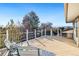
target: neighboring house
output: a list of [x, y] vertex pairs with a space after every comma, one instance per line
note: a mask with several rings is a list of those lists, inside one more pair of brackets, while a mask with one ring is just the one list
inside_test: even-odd
[[71, 39], [73, 39], [73, 30], [65, 30], [67, 31], [63, 31], [63, 33], [62, 33], [64, 37]]
[[65, 15], [66, 23], [72, 23], [73, 25], [73, 38], [75, 41], [78, 47], [79, 45], [79, 3], [65, 3], [64, 5]]
[[73, 39], [73, 27], [71, 26], [64, 26], [66, 27], [62, 27], [64, 28], [62, 32], [62, 36], [67, 37], [65, 38]]

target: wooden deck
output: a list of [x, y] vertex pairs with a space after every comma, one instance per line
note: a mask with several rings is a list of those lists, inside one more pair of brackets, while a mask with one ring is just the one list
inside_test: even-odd
[[31, 45], [38, 48], [49, 51], [57, 55], [58, 56], [79, 56], [79, 46], [78, 48], [72, 39], [68, 39], [63, 37], [52, 36], [54, 37], [47, 36], [46, 37], [42, 37], [35, 39], [29, 41], [30, 45]]
[[[55, 57], [55, 55], [58, 56], [79, 56], [79, 47], [77, 47], [74, 41], [75, 40], [65, 38], [63, 37], [54, 36], [52, 37], [48, 36], [44, 37], [46, 36], [35, 39], [29, 40], [29, 44], [33, 47], [39, 48], [39, 49], [48, 51], [53, 53], [54, 55]], [[30, 55], [28, 56], [32, 55], [35, 56], [33, 55], [38, 55], [36, 54], [34, 54], [32, 50], [29, 54], [27, 51], [27, 49], [25, 54], [25, 51], [21, 53], [24, 55], [28, 55], [26, 56]], [[27, 42], [23, 42], [23, 44], [18, 44], [24, 47], [27, 47]], [[35, 50], [33, 51], [35, 52]], [[29, 49], [30, 49], [30, 48], [29, 47]], [[36, 52], [37, 53], [37, 50]], [[32, 54], [31, 55], [31, 53], [32, 53]]]

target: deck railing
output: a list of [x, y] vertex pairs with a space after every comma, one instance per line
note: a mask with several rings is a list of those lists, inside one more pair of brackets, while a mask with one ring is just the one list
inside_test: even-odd
[[[3, 38], [2, 42], [1, 40], [0, 43], [1, 41], [0, 45], [1, 43], [3, 47], [4, 45], [5, 47], [4, 40], [6, 37], [9, 41], [16, 41], [14, 42], [19, 43], [25, 41], [26, 41], [29, 46], [29, 40], [31, 39], [35, 39], [42, 36], [47, 36], [48, 34], [46, 29], [40, 29], [42, 30], [33, 29], [35, 30], [30, 32], [27, 28], [26, 32], [19, 31], [12, 29], [8, 29], [3, 33], [5, 34], [3, 35], [1, 34], [3, 34], [1, 31], [0, 34]], [[53, 30], [51, 28], [49, 31], [49, 34], [50, 32], [49, 36], [53, 36]], [[39, 50], [38, 48], [38, 55], [40, 55]], [[58, 33], [59, 36], [59, 31], [57, 31]], [[1, 36], [0, 36], [0, 40], [1, 38], [2, 40]]]
[[[48, 33], [47, 34], [47, 30], [46, 29], [42, 29], [40, 30], [34, 29], [34, 31], [29, 32], [29, 30], [26, 30], [26, 32], [23, 32], [19, 30], [13, 29], [6, 29], [8, 30], [8, 34], [5, 30], [4, 34], [3, 32], [0, 32], [0, 47], [3, 47], [4, 45], [4, 41], [5, 37], [8, 37], [8, 38], [10, 41], [14, 41], [18, 43], [20, 42], [27, 41], [28, 43], [28, 40], [36, 38], [42, 36], [47, 36], [45, 35], [53, 36], [53, 29], [50, 29]], [[59, 31], [57, 31], [58, 33], [58, 37], [59, 35]], [[5, 35], [7, 34], [7, 36]]]

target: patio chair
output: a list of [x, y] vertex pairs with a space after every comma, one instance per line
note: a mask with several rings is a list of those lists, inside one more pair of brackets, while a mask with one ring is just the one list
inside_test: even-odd
[[15, 56], [13, 55], [21, 56], [19, 54], [18, 45], [14, 42], [11, 43], [8, 39], [5, 39], [4, 42], [6, 47], [9, 51], [8, 57], [9, 56]]

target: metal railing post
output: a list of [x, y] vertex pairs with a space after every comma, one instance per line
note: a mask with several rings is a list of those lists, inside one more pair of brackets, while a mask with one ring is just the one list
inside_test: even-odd
[[38, 56], [40, 56], [40, 49], [38, 47]]

